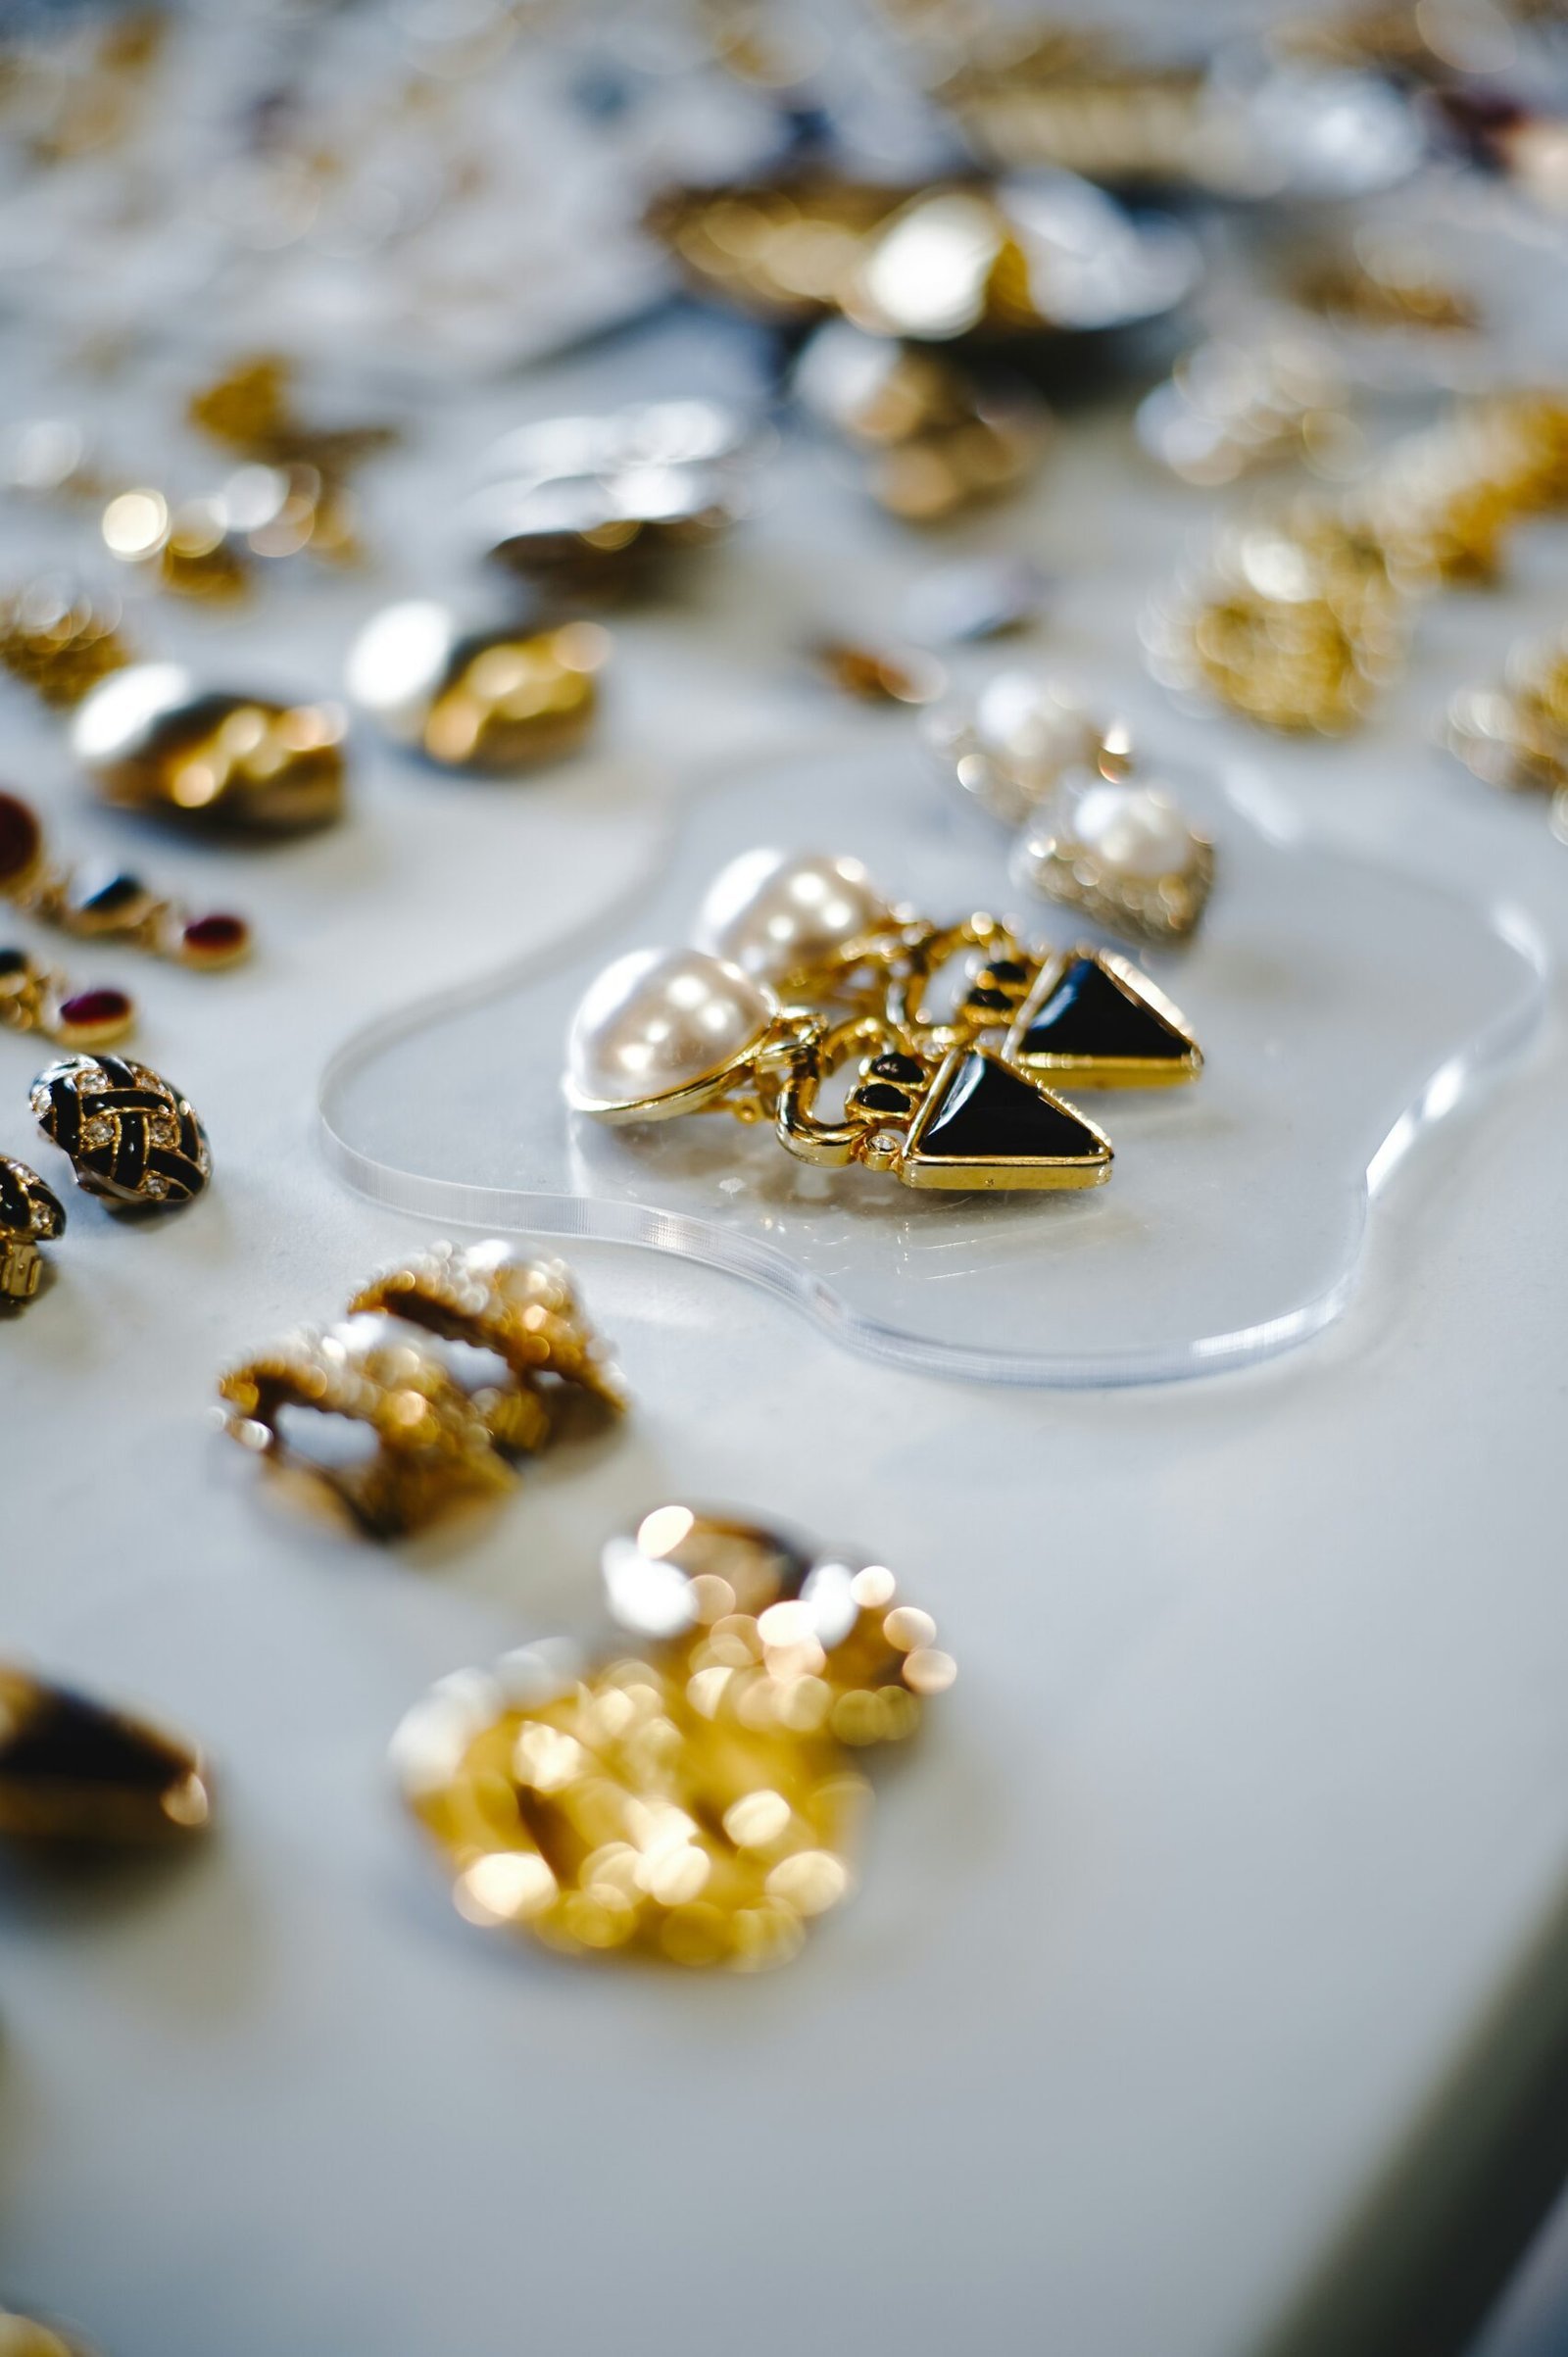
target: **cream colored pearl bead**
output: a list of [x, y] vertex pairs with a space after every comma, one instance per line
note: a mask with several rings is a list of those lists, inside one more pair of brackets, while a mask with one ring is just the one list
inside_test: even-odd
[[1050, 786], [1066, 766], [1092, 754], [1096, 733], [1081, 708], [1048, 680], [1032, 672], [1014, 670], [998, 673], [981, 690], [974, 708], [974, 735], [980, 749], [1000, 764], [1018, 785], [1033, 790]]
[[763, 847], [738, 856], [714, 878], [699, 912], [695, 936], [704, 949], [727, 959], [754, 979], [778, 986], [790, 975], [836, 954], [845, 944], [885, 922], [889, 913], [862, 864], [853, 858], [788, 854]]
[[1178, 807], [1165, 793], [1152, 786], [1096, 780], [1069, 801], [1066, 822], [1074, 841], [1083, 846], [1110, 874], [1150, 883], [1184, 874], [1193, 866], [1198, 852], [1194, 833]]
[[612, 963], [595, 980], [579, 1005], [568, 1038], [566, 1079], [567, 1095], [578, 1107], [622, 1106], [681, 1090], [719, 1072], [765, 1033], [777, 1007], [771, 994], [731, 963], [701, 951], [648, 949], [627, 954]]

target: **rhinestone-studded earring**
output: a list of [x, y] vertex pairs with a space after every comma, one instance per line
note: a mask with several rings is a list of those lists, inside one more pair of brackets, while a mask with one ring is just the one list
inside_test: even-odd
[[205, 1189], [212, 1171], [206, 1134], [190, 1104], [151, 1067], [122, 1056], [77, 1055], [57, 1059], [32, 1084], [31, 1105], [40, 1131], [73, 1161], [77, 1187], [116, 1205], [139, 1209], [168, 1209], [191, 1200]]

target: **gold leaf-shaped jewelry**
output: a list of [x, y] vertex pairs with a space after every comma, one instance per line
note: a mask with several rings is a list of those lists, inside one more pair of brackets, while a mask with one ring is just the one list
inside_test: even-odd
[[956, 1672], [928, 1614], [901, 1602], [892, 1572], [733, 1518], [667, 1503], [605, 1548], [603, 1566], [611, 1612], [634, 1649], [570, 1669], [546, 1647], [445, 1682], [403, 1722], [393, 1757], [410, 1807], [437, 1841], [454, 1875], [454, 1901], [468, 1921], [519, 1931], [572, 1954], [633, 1950], [688, 1966], [760, 1969], [796, 1954], [811, 1920], [837, 1905], [851, 1890], [857, 1828], [868, 1792], [855, 1755], [914, 1733], [925, 1698], [947, 1690]]

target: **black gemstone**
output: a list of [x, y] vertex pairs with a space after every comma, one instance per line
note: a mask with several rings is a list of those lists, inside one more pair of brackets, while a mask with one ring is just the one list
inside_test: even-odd
[[1103, 1158], [1103, 1140], [1067, 1106], [1048, 1097], [1033, 1081], [984, 1052], [974, 1051], [964, 1056], [920, 1128], [915, 1158], [983, 1160]]
[[896, 1081], [918, 1086], [925, 1078], [924, 1068], [916, 1058], [900, 1053], [889, 1053], [877, 1056], [867, 1067], [869, 1075], [882, 1079]]
[[0, 1230], [8, 1230], [14, 1233], [24, 1233], [30, 1228], [31, 1210], [29, 1199], [18, 1173], [18, 1166], [5, 1156], [0, 1155]]
[[1124, 985], [1092, 957], [1073, 958], [1048, 998], [1037, 1008], [1011, 1051], [1023, 1058], [1044, 1056], [1081, 1057], [1099, 1061], [1183, 1058], [1191, 1054], [1191, 1043], [1132, 988]]
[[108, 876], [76, 896], [74, 905], [80, 913], [93, 916], [110, 917], [142, 901], [146, 896], [146, 888], [139, 878], [127, 871], [119, 871]]
[[992, 960], [985, 969], [995, 982], [1014, 985], [1025, 982], [1028, 978], [1029, 969], [1021, 961], [1009, 959]]
[[1004, 989], [976, 985], [967, 992], [966, 1001], [968, 1007], [985, 1010], [1008, 1011], [1014, 1003], [1012, 996]]
[[166, 1740], [81, 1696], [63, 1690], [39, 1688], [34, 1708], [24, 1714], [0, 1746], [0, 1780], [13, 1784], [36, 1784], [55, 1780], [157, 1792], [178, 1780], [190, 1765]]
[[884, 1082], [873, 1082], [859, 1088], [856, 1093], [857, 1104], [867, 1110], [897, 1114], [906, 1113], [909, 1109], [909, 1099], [905, 1089], [895, 1084]]

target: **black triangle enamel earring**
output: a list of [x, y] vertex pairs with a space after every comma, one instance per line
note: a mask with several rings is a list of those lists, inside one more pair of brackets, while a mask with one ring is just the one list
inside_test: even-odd
[[[1006, 923], [979, 914], [943, 928], [880, 899], [858, 861], [760, 852], [743, 855], [716, 878], [700, 913], [697, 950], [632, 952], [604, 970], [583, 999], [569, 1036], [565, 1096], [573, 1108], [609, 1123], [636, 1123], [712, 1109], [771, 1123], [786, 1150], [812, 1164], [882, 1169], [914, 1189], [1081, 1189], [1105, 1182], [1113, 1154], [1105, 1135], [1054, 1090], [1057, 1079], [1092, 1088], [1167, 1085], [1197, 1077], [1202, 1056], [1177, 1009], [1124, 959], [1084, 948], [1065, 954], [1024, 946]], [[956, 960], [964, 972], [956, 1001], [943, 1010], [934, 1001]], [[820, 1101], [845, 1076], [842, 1111], [824, 1118]]]
[[[569, 1038], [565, 1093], [572, 1108], [612, 1125], [663, 1120], [698, 1111], [723, 1110], [746, 1122], [770, 1121], [782, 1145], [800, 1159], [828, 1168], [859, 1163], [921, 1189], [1076, 1188], [1100, 1184], [1108, 1176], [1112, 1150], [1104, 1135], [1042, 1084], [983, 1045], [924, 1044], [881, 1012], [855, 1013], [836, 1023], [808, 1006], [783, 1006], [773, 992], [727, 961], [702, 951], [645, 951], [618, 958], [598, 977], [579, 1007]], [[837, 1117], [824, 1119], [817, 1106], [824, 1088], [852, 1064], [856, 1066]]]

